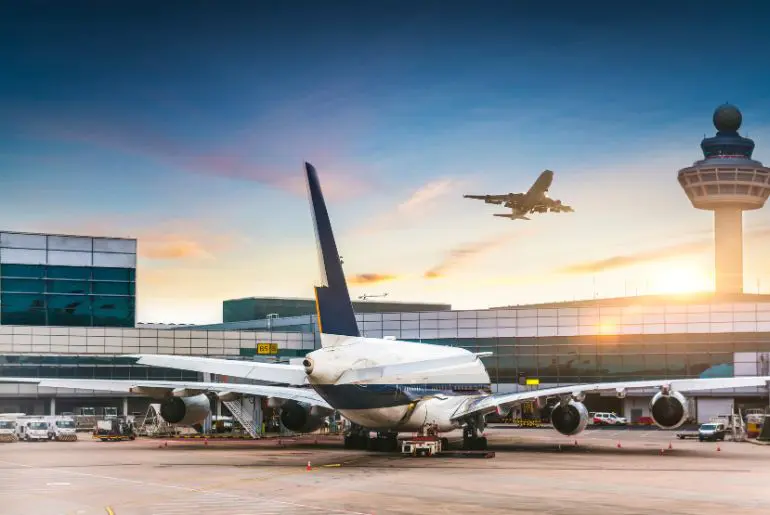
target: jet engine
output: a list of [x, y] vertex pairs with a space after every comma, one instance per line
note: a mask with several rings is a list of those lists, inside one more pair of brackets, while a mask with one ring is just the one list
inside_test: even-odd
[[325, 420], [332, 412], [328, 410], [291, 400], [287, 400], [280, 405], [280, 418], [282, 425], [291, 431], [298, 433], [310, 433], [320, 428]]
[[664, 429], [674, 429], [680, 426], [689, 418], [688, 404], [687, 400], [681, 393], [674, 391], [669, 392], [658, 392], [652, 399], [650, 405], [651, 416], [655, 424]]
[[194, 425], [203, 422], [211, 412], [209, 399], [204, 393], [192, 396], [184, 397], [170, 397], [163, 400], [160, 406], [160, 416], [167, 422], [172, 424], [189, 425]]
[[583, 431], [587, 426], [589, 419], [589, 414], [587, 409], [582, 402], [572, 400], [567, 404], [557, 404], [551, 412], [551, 422], [554, 428], [560, 433], [567, 436], [575, 435]]

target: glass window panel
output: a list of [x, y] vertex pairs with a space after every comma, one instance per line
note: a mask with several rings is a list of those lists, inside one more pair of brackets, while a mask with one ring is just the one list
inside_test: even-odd
[[93, 325], [107, 327], [134, 327], [134, 299], [130, 297], [106, 297], [92, 296]]
[[91, 326], [91, 312], [89, 300], [88, 296], [64, 295], [49, 295], [47, 299], [48, 324], [52, 325], [67, 326]]
[[11, 279], [3, 278], [0, 284], [2, 291], [12, 292], [33, 293], [43, 293], [45, 284], [43, 280], [29, 279]]
[[7, 325], [46, 325], [45, 303], [45, 299], [43, 295], [3, 293], [0, 299], [0, 323]]
[[89, 280], [91, 272], [91, 267], [63, 266], [47, 266], [47, 277], [55, 279], [70, 279]]
[[96, 280], [119, 281], [135, 281], [135, 270], [131, 268], [98, 267], [93, 267], [93, 279]]
[[86, 281], [62, 280], [48, 280], [46, 283], [47, 293], [66, 294], [89, 294], [89, 283]]
[[0, 266], [0, 274], [4, 277], [14, 277], [37, 278], [43, 278], [45, 271], [45, 267], [41, 265], [4, 264]]
[[597, 371], [602, 377], [609, 378], [619, 377], [624, 375], [623, 363], [622, 356], [618, 355], [614, 356], [608, 355], [599, 355], [597, 358]]
[[102, 295], [134, 295], [135, 283], [125, 282], [92, 282], [91, 285], [93, 294]]

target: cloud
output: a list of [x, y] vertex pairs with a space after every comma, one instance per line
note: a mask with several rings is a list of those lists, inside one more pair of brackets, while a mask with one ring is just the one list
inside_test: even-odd
[[[569, 274], [589, 274], [607, 271], [681, 256], [700, 253], [712, 249], [714, 244], [713, 232], [709, 231], [707, 236], [698, 239], [683, 243], [659, 247], [629, 254], [617, 255], [602, 259], [573, 264], [560, 269], [556, 273]], [[770, 227], [759, 227], [745, 232], [745, 236], [754, 238], [770, 235]]]
[[712, 245], [712, 241], [702, 240], [652, 249], [631, 254], [618, 255], [603, 259], [578, 263], [562, 268], [557, 272], [567, 274], [588, 274], [606, 271], [630, 266], [689, 254], [693, 254], [705, 251]]
[[367, 273], [362, 274], [358, 274], [347, 278], [347, 283], [354, 285], [362, 285], [373, 284], [390, 281], [397, 279], [397, 276], [389, 274]]
[[200, 230], [184, 233], [171, 230], [151, 229], [145, 232], [138, 233], [138, 257], [153, 260], [213, 259], [218, 252], [229, 250], [233, 243], [233, 238], [225, 234], [208, 233]]
[[[325, 188], [324, 192], [331, 199], [349, 198], [370, 191], [372, 186], [368, 177], [375, 175], [363, 172], [361, 166], [347, 163], [340, 150], [335, 150], [341, 143], [323, 135], [321, 130], [316, 131], [315, 141], [305, 128], [307, 141], [298, 140], [296, 135], [286, 134], [280, 148], [265, 148], [277, 135], [265, 136], [264, 127], [258, 132], [266, 137], [256, 144], [249, 137], [240, 141], [229, 141], [226, 145], [215, 145], [173, 138], [146, 124], [129, 123], [123, 120], [111, 122], [83, 117], [73, 118], [63, 116], [58, 118], [25, 120], [25, 128], [32, 136], [98, 147], [142, 157], [188, 173], [260, 183], [296, 195], [306, 195], [305, 181], [300, 172], [303, 159], [319, 166]], [[284, 127], [283, 133], [292, 133], [283, 122], [277, 127]], [[325, 147], [318, 140], [329, 143]]]
[[482, 240], [461, 245], [450, 249], [445, 257], [441, 262], [424, 273], [422, 278], [429, 279], [434, 279], [444, 277], [454, 270], [463, 266], [483, 254], [509, 243], [514, 236], [510, 233], [504, 233]]
[[369, 233], [393, 229], [408, 225], [414, 218], [424, 216], [440, 204], [443, 199], [458, 189], [462, 185], [462, 181], [452, 178], [438, 178], [424, 184], [412, 192], [406, 199], [399, 203], [391, 210], [366, 223], [359, 231]]
[[231, 232], [202, 228], [200, 221], [183, 219], [167, 220], [159, 223], [145, 222], [117, 217], [105, 217], [97, 221], [70, 219], [63, 221], [46, 221], [33, 225], [32, 229], [50, 233], [93, 236], [91, 237], [120, 237], [137, 239], [137, 254], [139, 258], [150, 260], [177, 261], [181, 260], [212, 259], [218, 254], [237, 247], [242, 237]]

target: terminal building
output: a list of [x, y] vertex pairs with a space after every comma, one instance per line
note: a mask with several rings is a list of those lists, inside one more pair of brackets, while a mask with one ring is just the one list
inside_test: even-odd
[[[653, 296], [591, 300], [473, 310], [452, 310], [450, 305], [369, 301], [353, 303], [362, 335], [461, 347], [477, 352], [493, 352], [485, 360], [494, 392], [591, 382], [672, 378], [692, 378], [770, 375], [770, 296], [742, 293], [742, 239], [740, 234], [742, 210], [761, 207], [770, 193], [770, 171], [751, 158], [754, 143], [737, 135], [741, 114], [731, 106], [721, 106], [713, 115], [718, 134], [702, 143], [704, 159], [680, 171], [678, 179], [695, 207], [716, 210], [717, 288], [715, 293], [681, 296]], [[198, 373], [136, 365], [130, 354], [179, 354], [249, 360], [286, 360], [304, 355], [320, 346], [313, 300], [258, 297], [223, 301], [223, 323], [195, 326], [168, 326], [136, 323], [135, 313], [137, 240], [4, 232], [0, 234], [0, 377], [47, 377], [107, 379], [210, 380]], [[126, 414], [145, 410], [150, 400], [136, 396], [121, 398], [103, 392], [42, 388], [32, 385], [0, 384], [0, 412], [53, 413], [72, 411], [79, 406], [116, 406]], [[740, 408], [767, 407], [767, 388], [747, 388], [698, 393], [691, 406], [699, 421]], [[649, 391], [623, 398], [588, 396], [585, 403], [593, 411], [614, 411], [635, 421], [649, 415]]]

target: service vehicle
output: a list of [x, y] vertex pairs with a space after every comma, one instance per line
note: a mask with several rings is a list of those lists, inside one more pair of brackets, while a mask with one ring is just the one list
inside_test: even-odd
[[14, 442], [18, 441], [18, 437], [16, 435], [16, 421], [11, 419], [0, 418], [0, 442]]
[[701, 425], [698, 431], [698, 435], [699, 441], [711, 440], [715, 441], [720, 440], [724, 441], [727, 430], [727, 426], [723, 423], [719, 423], [710, 422]]
[[118, 417], [102, 420], [98, 420], [93, 432], [93, 437], [103, 441], [112, 441], [133, 440], [137, 437], [134, 429], [133, 422], [123, 417]]
[[619, 417], [616, 413], [612, 412], [597, 412], [592, 414], [592, 423], [595, 425], [627, 425], [627, 419], [623, 417]]
[[59, 441], [77, 441], [76, 424], [74, 419], [70, 417], [57, 416], [55, 417], [49, 417], [47, 420], [49, 424], [49, 439]]
[[18, 419], [16, 423], [16, 432], [18, 439], [26, 441], [46, 441], [49, 439], [48, 432], [49, 424], [43, 418], [30, 418], [28, 419]]

